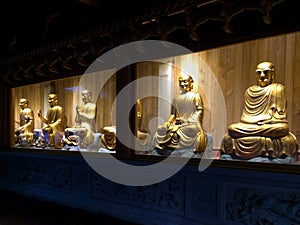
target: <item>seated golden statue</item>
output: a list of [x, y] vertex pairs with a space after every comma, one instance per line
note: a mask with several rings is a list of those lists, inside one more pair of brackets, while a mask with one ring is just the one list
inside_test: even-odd
[[[94, 139], [94, 133], [96, 130], [96, 119], [97, 109], [96, 104], [92, 102], [92, 92], [88, 90], [84, 90], [81, 92], [83, 104], [79, 106], [76, 106], [76, 114], [75, 121], [78, 125], [79, 130], [78, 130], [81, 135], [80, 136], [80, 146], [81, 148], [85, 148], [92, 143], [93, 143]], [[76, 128], [72, 128], [73, 131]], [[86, 129], [81, 129], [84, 128]]]
[[34, 121], [34, 114], [32, 110], [28, 107], [29, 101], [25, 98], [21, 98], [19, 101], [19, 105], [21, 109], [20, 112], [20, 122], [19, 120], [20, 126], [15, 130], [16, 140], [16, 144], [20, 144], [24, 142], [25, 140], [26, 145], [31, 145], [33, 141]]
[[97, 112], [96, 104], [94, 103], [92, 103], [92, 92], [88, 90], [84, 90], [81, 92], [83, 104], [79, 106], [80, 105], [76, 106], [76, 113], [75, 122], [81, 126], [87, 127], [88, 126], [91, 130], [91, 131], [95, 132], [96, 116], [96, 110]]
[[50, 108], [47, 112], [46, 118], [42, 116], [42, 111], [40, 110], [38, 111], [38, 115], [43, 123], [45, 123], [45, 125], [42, 129], [43, 133], [45, 137], [45, 141], [50, 143], [45, 143], [51, 147], [60, 148], [62, 147], [62, 141], [64, 130], [66, 126], [65, 123], [66, 123], [65, 118], [64, 111], [63, 107], [58, 105], [58, 98], [57, 94], [49, 94], [48, 97], [48, 101], [50, 105]]
[[66, 128], [64, 134], [63, 143], [64, 145], [63, 150], [78, 150], [87, 149], [94, 141], [94, 133], [96, 129], [96, 104], [92, 102], [92, 92], [88, 90], [83, 90], [81, 93], [83, 104], [76, 106], [76, 114], [75, 121], [77, 125], [70, 127]]
[[205, 151], [207, 142], [206, 138], [206, 134], [202, 128], [203, 108], [203, 104], [202, 99], [199, 93], [193, 92], [191, 91], [193, 87], [193, 80], [190, 75], [182, 74], [179, 78], [179, 86], [181, 90], [180, 94], [173, 99], [170, 117], [168, 120], [158, 127], [153, 139], [155, 147], [158, 153], [158, 154], [165, 155], [171, 154], [172, 151], [176, 149], [192, 149], [194, 153], [200, 153]]
[[248, 88], [245, 93], [245, 102], [240, 122], [232, 124], [228, 127], [228, 132], [225, 136], [222, 144], [221, 153], [222, 151], [221, 158], [225, 159], [229, 155], [233, 158], [248, 159], [252, 159], [256, 157], [256, 159], [265, 158], [260, 160], [266, 161], [265, 159], [285, 158], [288, 157], [294, 161], [298, 146], [297, 145], [295, 136], [290, 132], [287, 119], [287, 102], [284, 85], [273, 83], [275, 75], [275, 66], [270, 62], [263, 62], [258, 64], [256, 69], [257, 77], [257, 85], [254, 85]]

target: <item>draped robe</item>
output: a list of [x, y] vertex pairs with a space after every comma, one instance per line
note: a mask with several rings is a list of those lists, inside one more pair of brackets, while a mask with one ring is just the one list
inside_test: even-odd
[[57, 105], [53, 107], [48, 109], [46, 116], [48, 121], [44, 127], [43, 128], [43, 132], [45, 132], [49, 134], [50, 138], [50, 146], [54, 146], [55, 145], [60, 146], [61, 144], [62, 135], [66, 126], [66, 124], [64, 112], [63, 107]]
[[20, 113], [20, 127], [24, 127], [24, 133], [33, 133], [34, 127], [34, 116], [33, 111], [29, 108], [24, 108]]
[[81, 138], [80, 145], [82, 148], [86, 148], [89, 145], [94, 141], [94, 133], [96, 130], [96, 113], [97, 109], [95, 103], [88, 102], [78, 107], [77, 113], [74, 121], [80, 125], [79, 131], [82, 127], [86, 129]]
[[[203, 105], [202, 100], [199, 93], [191, 92], [185, 92], [187, 93], [182, 93], [175, 97], [172, 102], [173, 112], [175, 115], [175, 121], [168, 127], [164, 124], [160, 125], [157, 129], [157, 131], [154, 137], [154, 145], [158, 148], [172, 148], [176, 149], [189, 148], [194, 148], [195, 144], [206, 145], [205, 141], [198, 141], [199, 135], [203, 138], [204, 134], [200, 120], [200, 110], [203, 110]], [[198, 148], [205, 149], [205, 146], [195, 146]]]
[[[20, 126], [17, 130], [16, 133], [16, 141], [19, 142], [21, 137], [26, 137], [27, 144], [33, 141], [34, 120], [34, 115], [33, 111], [29, 108], [25, 108], [20, 111]], [[21, 132], [20, 130], [21, 128]]]
[[296, 138], [289, 130], [287, 119], [286, 106], [287, 102], [286, 101], [285, 89], [283, 85], [275, 83], [273, 83], [265, 87], [263, 87], [256, 85], [249, 87], [245, 93], [245, 101], [243, 111], [240, 122], [232, 124], [228, 127], [228, 134], [225, 135], [222, 148], [222, 151], [230, 154], [234, 152], [237, 156], [247, 159], [261, 155], [273, 158], [285, 156], [293, 156], [297, 149]]

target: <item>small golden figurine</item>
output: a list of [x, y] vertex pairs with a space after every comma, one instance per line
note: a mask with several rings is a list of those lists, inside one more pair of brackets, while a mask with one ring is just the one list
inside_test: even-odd
[[190, 91], [193, 89], [193, 78], [189, 75], [185, 74], [181, 74], [178, 81], [179, 85], [181, 91], [179, 95], [174, 97], [172, 104], [171, 113], [169, 119], [157, 128], [157, 132], [154, 136], [154, 145], [158, 153], [162, 155], [168, 155], [173, 151], [177, 149], [192, 149], [194, 153], [200, 153], [205, 151], [206, 147], [206, 134], [202, 128], [203, 110], [203, 104], [202, 99], [199, 93]]
[[62, 106], [58, 105], [58, 95], [56, 94], [49, 94], [48, 96], [48, 100], [50, 107], [50, 108], [47, 112], [46, 118], [42, 116], [42, 111], [40, 110], [38, 111], [38, 115], [41, 120], [45, 125], [42, 129], [44, 135], [47, 143], [49, 137], [49, 146], [52, 147], [58, 148], [62, 148], [62, 139], [64, 131], [66, 124], [64, 110]]
[[244, 106], [240, 122], [232, 124], [228, 127], [228, 131], [223, 140], [221, 151], [221, 159], [234, 158], [250, 160], [249, 159], [266, 161], [276, 159], [277, 163], [280, 158], [284, 159], [288, 158], [288, 162], [294, 161], [296, 153], [298, 147], [295, 136], [290, 132], [287, 119], [287, 102], [285, 88], [282, 84], [273, 83], [275, 75], [275, 66], [270, 62], [262, 62], [257, 65], [256, 71], [257, 77], [257, 84], [250, 87], [246, 90]]
[[25, 142], [26, 145], [31, 145], [33, 141], [34, 121], [34, 115], [33, 111], [28, 107], [29, 103], [28, 99], [24, 98], [21, 98], [19, 101], [19, 105], [21, 109], [20, 112], [20, 126], [15, 130], [16, 140], [16, 144], [20, 144], [24, 142]]
[[103, 129], [103, 133], [100, 138], [101, 143], [101, 147], [102, 147], [111, 151], [117, 150], [116, 149], [116, 127], [114, 126], [105, 126]]

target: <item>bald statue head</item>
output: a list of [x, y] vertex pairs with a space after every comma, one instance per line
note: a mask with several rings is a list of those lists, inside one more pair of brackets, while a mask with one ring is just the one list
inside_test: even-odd
[[258, 64], [256, 69], [257, 77], [257, 84], [262, 87], [265, 87], [269, 85], [274, 81], [275, 73], [275, 66], [270, 62], [262, 62]]
[[187, 92], [191, 91], [193, 88], [193, 79], [190, 75], [182, 73], [179, 77], [178, 82], [179, 80], [179, 85], [181, 90]]
[[28, 102], [29, 104], [28, 99], [24, 98], [23, 99], [22, 97], [19, 101], [19, 105], [22, 110], [28, 107]]
[[48, 97], [48, 101], [50, 105], [51, 108], [57, 105], [58, 105], [58, 95], [56, 94], [49, 94]]
[[85, 103], [91, 102], [92, 96], [92, 92], [88, 90], [83, 90], [81, 93], [82, 97], [82, 101]]

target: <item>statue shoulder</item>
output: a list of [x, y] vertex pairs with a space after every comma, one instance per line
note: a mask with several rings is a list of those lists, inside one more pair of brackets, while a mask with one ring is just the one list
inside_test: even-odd
[[277, 83], [273, 83], [271, 84], [273, 87], [273, 91], [275, 88], [276, 92], [284, 92], [285, 90], [285, 86], [283, 84]]
[[53, 107], [53, 110], [62, 111], [63, 111], [63, 107], [59, 105], [57, 105]]
[[88, 106], [91, 108], [96, 108], [96, 104], [91, 102], [90, 102]]
[[284, 85], [279, 83], [274, 83], [276, 84], [278, 88], [283, 89], [285, 89], [285, 86]]
[[30, 108], [26, 108], [22, 111], [25, 113], [30, 114], [28, 113], [33, 113], [33, 112]]

